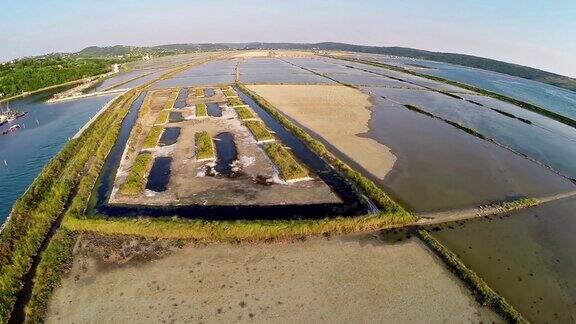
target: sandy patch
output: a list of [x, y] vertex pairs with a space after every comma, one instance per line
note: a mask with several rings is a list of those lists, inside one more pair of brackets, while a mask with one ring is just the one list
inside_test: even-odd
[[[494, 313], [478, 304], [467, 289], [417, 239], [394, 245], [385, 245], [377, 238], [365, 235], [361, 238], [331, 239], [316, 239], [304, 242], [272, 244], [240, 245], [218, 244], [206, 246], [192, 246], [171, 252], [167, 256], [149, 261], [130, 261], [122, 265], [106, 264], [89, 253], [78, 251], [72, 269], [50, 299], [47, 322], [83, 323], [106, 322], [273, 322], [277, 323], [296, 322], [358, 322], [419, 323], [501, 321]], [[126, 245], [125, 250], [138, 250], [138, 245]]]
[[336, 85], [247, 85], [248, 88], [266, 99], [285, 114], [305, 127], [316, 133], [342, 153], [346, 155], [357, 163], [374, 176], [382, 180], [395, 164], [396, 158], [387, 147], [372, 139], [364, 138], [358, 135], [368, 132], [368, 123], [371, 114], [369, 96], [357, 90], [348, 87]]

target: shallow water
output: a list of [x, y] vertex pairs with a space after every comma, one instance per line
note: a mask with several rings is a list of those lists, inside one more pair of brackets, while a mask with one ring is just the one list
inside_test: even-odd
[[219, 60], [192, 67], [176, 75], [169, 79], [159, 81], [152, 85], [152, 89], [158, 89], [172, 87], [203, 86], [234, 83], [235, 79], [235, 70], [236, 62], [233, 60]]
[[445, 63], [428, 61], [424, 60], [398, 59], [386, 58], [381, 56], [371, 55], [377, 60], [386, 63], [400, 65], [408, 63], [414, 63], [425, 66], [431, 67], [432, 69], [417, 70], [416, 72], [437, 76], [471, 85], [492, 91], [537, 105], [576, 120], [576, 92], [539, 82], [494, 72]]
[[179, 109], [179, 108], [183, 108], [187, 106], [186, 104], [186, 100], [188, 96], [189, 92], [189, 88], [184, 88], [180, 89], [177, 99], [174, 104], [174, 108]]
[[[0, 135], [0, 224], [4, 222], [10, 211], [15, 200], [21, 196], [36, 177], [47, 162], [57, 153], [61, 150], [65, 143], [77, 133], [79, 129], [114, 96], [104, 96], [64, 102], [56, 104], [46, 104], [45, 100], [62, 89], [45, 92], [10, 101], [10, 107], [15, 110], [28, 111], [27, 115], [13, 122], [0, 126], [0, 133], [12, 125], [19, 124], [22, 128], [17, 132], [6, 135]], [[5, 103], [0, 105], [4, 108]]]
[[215, 169], [219, 174], [223, 175], [227, 175], [231, 173], [232, 169], [232, 164], [237, 158], [237, 152], [235, 144], [233, 134], [226, 132], [218, 134], [214, 139], [214, 142], [216, 150], [216, 155], [217, 157]]
[[[503, 115], [487, 107], [481, 107], [468, 102], [450, 97], [436, 92], [426, 91], [406, 90], [382, 88], [366, 88], [375, 95], [382, 96], [402, 104], [411, 104], [446, 119], [476, 130], [488, 137], [515, 150], [549, 166], [572, 178], [576, 178], [576, 129], [551, 120], [545, 117], [535, 114], [522, 114], [534, 124], [528, 124], [517, 119]], [[515, 114], [520, 114], [520, 108], [512, 111], [508, 105], [507, 110]], [[481, 97], [474, 96], [474, 100], [481, 101]]]
[[173, 78], [157, 82], [150, 88], [155, 89], [159, 89], [173, 87], [186, 87], [199, 86], [227, 84], [234, 83], [235, 81], [235, 75], [212, 75], [210, 76], [184, 77], [182, 78]]
[[215, 93], [214, 89], [210, 88], [204, 90], [205, 97], [208, 98], [212, 97], [216, 94]]
[[576, 323], [576, 258], [576, 235], [576, 199], [566, 199], [511, 213], [509, 217], [453, 223], [442, 226], [436, 226], [432, 234], [456, 254], [494, 289], [498, 292], [529, 320], [536, 323]]
[[393, 169], [384, 180], [375, 179], [414, 211], [427, 211], [469, 207], [527, 196], [540, 196], [575, 189], [571, 182], [536, 164], [520, 156], [489, 142], [479, 139], [443, 122], [390, 103], [377, 97], [374, 101], [375, 106], [369, 124], [370, 131], [362, 135], [373, 139], [389, 147], [397, 159]]
[[240, 65], [240, 80], [245, 83], [251, 83], [256, 84], [260, 83], [267, 84], [265, 83], [278, 84], [282, 83], [289, 84], [333, 84], [336, 82], [294, 66], [279, 59], [273, 58], [256, 58], [243, 61]]
[[207, 103], [207, 111], [209, 116], [214, 117], [221, 117], [222, 115], [222, 109], [221, 109], [219, 104], [217, 103]]
[[166, 127], [163, 132], [159, 140], [159, 146], [165, 146], [172, 145], [176, 143], [180, 135], [181, 129], [180, 127]]
[[181, 112], [170, 112], [169, 117], [169, 122], [171, 123], [180, 122], [184, 120], [183, 116]]
[[144, 75], [152, 71], [133, 70], [133, 71], [124, 72], [120, 72], [104, 80], [95, 86], [85, 92], [94, 92], [103, 91], [108, 89], [122, 82], [125, 82], [133, 78]]
[[148, 176], [148, 180], [146, 185], [146, 189], [151, 190], [157, 192], [162, 192], [166, 190], [170, 179], [170, 175], [171, 171], [170, 169], [172, 158], [170, 157], [157, 157], [154, 161], [153, 165]]

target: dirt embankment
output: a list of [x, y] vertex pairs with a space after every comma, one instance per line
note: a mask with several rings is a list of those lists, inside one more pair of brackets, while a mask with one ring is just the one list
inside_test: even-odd
[[352, 159], [375, 177], [383, 179], [392, 168], [396, 159], [390, 149], [372, 139], [360, 136], [369, 131], [368, 122], [371, 116], [369, 96], [355, 89], [337, 85], [247, 85], [248, 88], [263, 97], [278, 109], [301, 125], [309, 129], [320, 136], [342, 153]]
[[[49, 304], [48, 322], [319, 322], [483, 322], [501, 321], [496, 315], [476, 302], [469, 291], [442, 265], [440, 261], [417, 240], [408, 240], [401, 244], [391, 245], [383, 243], [379, 236], [364, 235], [284, 243], [191, 245], [178, 249], [157, 241], [139, 242], [133, 239], [125, 242], [115, 241], [103, 243], [94, 238], [84, 239], [77, 249], [73, 267], [56, 290]], [[141, 255], [128, 262], [135, 255]]]

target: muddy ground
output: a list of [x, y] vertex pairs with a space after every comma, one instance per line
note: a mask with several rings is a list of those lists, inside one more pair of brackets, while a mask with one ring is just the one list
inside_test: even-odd
[[97, 237], [83, 237], [77, 245], [73, 266], [50, 300], [47, 322], [198, 322], [367, 322], [420, 323], [443, 322], [503, 322], [492, 311], [479, 305], [470, 293], [420, 241], [413, 238], [394, 245], [386, 243], [377, 235], [362, 234], [329, 239], [323, 238], [283, 243], [187, 245], [181, 248], [173, 247], [176, 242], [101, 239]]

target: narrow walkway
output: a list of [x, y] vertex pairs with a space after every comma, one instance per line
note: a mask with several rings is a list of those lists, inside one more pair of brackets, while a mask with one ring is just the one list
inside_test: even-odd
[[[481, 217], [495, 215], [511, 211], [499, 206], [481, 206], [466, 209], [432, 212], [417, 214], [417, 216], [421, 218], [415, 223], [418, 225], [427, 225], [436, 224], [455, 221]], [[539, 205], [576, 196], [576, 190], [553, 195], [537, 198], [539, 201]]]
[[55, 99], [51, 99], [46, 102], [51, 103], [55, 103], [72, 100], [81, 99], [91, 97], [106, 95], [118, 93], [122, 93], [126, 92], [131, 89], [129, 88], [124, 88], [120, 89], [117, 89], [105, 91], [102, 91], [72, 96], [63, 98]]

